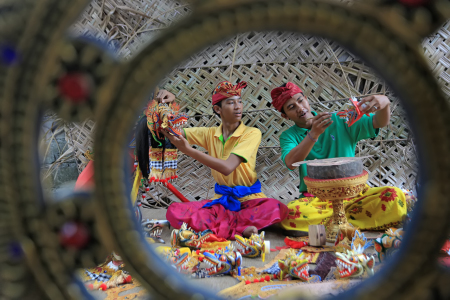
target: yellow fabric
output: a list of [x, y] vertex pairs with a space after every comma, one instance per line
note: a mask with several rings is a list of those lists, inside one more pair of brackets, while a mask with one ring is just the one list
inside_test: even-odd
[[134, 206], [136, 202], [140, 184], [141, 180], [143, 177], [141, 172], [139, 168], [137, 165], [135, 173], [135, 178], [131, 192], [131, 197], [132, 205]]
[[[363, 230], [383, 230], [400, 225], [407, 212], [407, 202], [404, 194], [399, 188], [393, 187], [388, 187], [370, 188], [367, 185], [361, 196], [350, 199], [344, 201], [346, 215], [349, 222], [353, 225]], [[289, 230], [308, 231], [308, 226], [320, 224], [326, 225], [332, 215], [332, 206], [330, 202], [321, 200], [315, 197], [305, 197], [297, 200], [293, 201], [288, 204], [289, 214], [287, 218], [281, 222], [283, 228]]]
[[[225, 185], [229, 187], [242, 186], [252, 186], [257, 180], [257, 175], [255, 168], [257, 151], [261, 141], [261, 131], [256, 128], [246, 126], [241, 122], [240, 126], [236, 129], [234, 133], [223, 143], [220, 138], [222, 135], [222, 124], [218, 127], [203, 127], [185, 128], [185, 134], [187, 139], [190, 144], [195, 144], [206, 149], [209, 155], [226, 161], [231, 154], [237, 155], [245, 159], [245, 162], [241, 163], [230, 175], [226, 176], [214, 170], [211, 170], [215, 181], [220, 185]], [[241, 202], [253, 199], [263, 198], [267, 198], [264, 193], [256, 193], [239, 199]], [[223, 196], [216, 193], [212, 199], [217, 199]]]

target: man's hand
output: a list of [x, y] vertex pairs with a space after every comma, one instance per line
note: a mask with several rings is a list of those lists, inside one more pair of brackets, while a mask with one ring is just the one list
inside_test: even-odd
[[362, 98], [358, 105], [360, 109], [363, 113], [373, 113], [375, 112], [383, 109], [390, 104], [389, 100], [386, 96], [382, 95], [373, 95], [366, 97]]
[[161, 129], [161, 131], [165, 137], [167, 137], [173, 145], [177, 147], [177, 149], [186, 154], [188, 153], [185, 153], [192, 149], [192, 148], [187, 140], [182, 136], [175, 136], [170, 133], [167, 129]]
[[331, 119], [332, 114], [325, 112], [324, 112], [317, 114], [312, 120], [312, 127], [310, 133], [313, 138], [316, 139], [334, 122]]
[[175, 95], [171, 93], [166, 90], [160, 90], [157, 94], [155, 98], [159, 103], [169, 103], [174, 101], [175, 99]]

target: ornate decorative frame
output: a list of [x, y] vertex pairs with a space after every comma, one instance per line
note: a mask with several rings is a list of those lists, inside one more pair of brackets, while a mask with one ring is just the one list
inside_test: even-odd
[[[184, 59], [210, 44], [233, 34], [253, 30], [287, 30], [313, 34], [336, 40], [366, 61], [385, 79], [404, 102], [418, 140], [422, 182], [419, 197], [422, 201], [408, 235], [404, 240], [402, 252], [387, 270], [340, 296], [354, 299], [402, 299], [440, 297], [445, 298], [449, 295], [449, 274], [437, 267], [436, 257], [450, 227], [450, 203], [447, 198], [450, 193], [450, 159], [450, 109], [418, 48], [420, 38], [432, 32], [450, 15], [450, 4], [444, 0], [360, 1], [351, 6], [332, 1], [294, 0], [280, 1], [258, 0], [236, 0], [194, 1], [194, 14], [167, 31], [128, 62], [117, 61], [92, 42], [65, 38], [66, 29], [86, 6], [87, 0], [4, 0], [1, 5], [0, 23], [5, 26], [0, 31], [2, 50], [8, 45], [17, 55], [17, 60], [0, 64], [0, 245], [0, 269], [6, 271], [1, 273], [1, 299], [76, 299], [86, 295], [72, 279], [74, 268], [102, 261], [106, 248], [118, 251], [133, 274], [156, 298], [179, 299], [216, 299], [216, 295], [198, 289], [187, 283], [148, 249], [135, 221], [132, 206], [124, 201], [130, 187], [126, 185], [124, 149], [135, 115], [149, 93], [163, 76]], [[92, 117], [98, 122], [95, 140], [95, 173], [96, 189], [94, 194], [75, 194], [62, 202], [53, 203], [43, 194], [39, 176], [39, 161], [37, 153], [37, 132], [42, 110], [52, 108], [69, 121]], [[59, 95], [55, 83], [68, 64], [89, 77], [95, 82], [86, 101], [74, 102]], [[77, 222], [89, 230], [91, 242], [87, 248], [70, 250], [59, 243], [58, 234], [65, 222]], [[287, 297], [297, 298], [302, 295], [286, 293]]]

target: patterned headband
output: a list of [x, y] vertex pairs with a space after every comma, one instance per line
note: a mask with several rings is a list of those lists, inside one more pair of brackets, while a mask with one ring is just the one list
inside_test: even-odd
[[246, 87], [248, 82], [242, 81], [235, 85], [228, 81], [224, 81], [220, 83], [219, 83], [215, 89], [212, 96], [212, 105], [214, 105], [223, 100], [234, 96], [241, 96], [242, 89]]

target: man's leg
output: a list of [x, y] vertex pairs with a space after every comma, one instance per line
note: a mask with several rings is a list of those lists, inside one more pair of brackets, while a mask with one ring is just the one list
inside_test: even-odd
[[286, 219], [280, 223], [285, 230], [292, 232], [302, 232], [303, 234], [307, 234], [309, 225], [317, 225], [321, 224], [326, 225], [326, 223], [330, 218], [332, 214], [332, 207], [331, 203], [326, 202], [322, 201], [318, 198], [314, 197], [305, 197], [297, 200], [291, 201], [288, 205], [289, 213]]
[[404, 194], [399, 188], [393, 187], [380, 187], [378, 188], [367, 188], [363, 194], [363, 195], [344, 202], [345, 206], [346, 215], [350, 223], [363, 230], [384, 230], [388, 228], [401, 226], [401, 222], [402, 222], [407, 213], [407, 202]]
[[184, 203], [173, 203], [169, 206], [166, 217], [174, 228], [180, 228], [183, 222], [196, 231], [202, 231], [208, 229], [212, 230], [218, 237], [234, 240], [234, 234], [243, 235], [245, 230], [247, 235], [252, 233], [263, 228], [279, 222], [286, 218], [288, 211], [287, 206], [275, 199], [264, 198], [246, 201], [242, 203], [240, 211], [234, 212], [227, 210], [221, 205], [217, 204], [207, 208], [202, 208], [202, 206], [211, 200], [205, 200], [196, 202]]
[[242, 236], [245, 237], [251, 237], [252, 234], [258, 234], [258, 229], [254, 226], [249, 226], [242, 232]]
[[171, 204], [168, 208], [166, 215], [166, 219], [170, 222], [171, 226], [178, 229], [185, 223], [190, 227], [196, 231], [203, 231], [207, 229], [212, 229], [213, 221], [215, 217], [213, 213], [214, 211], [207, 208], [203, 209], [201, 208], [206, 204], [212, 200], [203, 200], [201, 201], [196, 201], [185, 203], [175, 202]]
[[262, 198], [260, 199], [255, 199], [246, 201], [242, 203], [241, 208], [237, 215], [237, 221], [234, 234], [243, 235], [244, 237], [248, 237], [253, 233], [257, 233], [258, 230], [280, 222], [286, 218], [288, 214], [288, 209], [286, 205], [275, 199], [269, 198]]
[[[390, 227], [394, 227], [399, 226], [407, 211], [407, 204], [404, 193], [400, 189], [393, 187], [382, 187], [380, 188], [368, 188], [361, 196], [348, 200], [344, 200], [346, 214], [348, 221], [355, 226], [365, 230], [383, 230]], [[290, 231], [295, 231], [308, 232], [308, 226], [321, 224], [326, 225], [332, 215], [332, 206], [331, 202], [323, 202], [317, 198], [309, 197], [305, 197], [288, 203], [289, 215], [281, 224], [284, 229]]]
[[240, 212], [233, 212], [225, 209], [222, 205], [218, 204], [205, 208], [201, 208], [207, 203], [212, 200], [201, 200], [203, 201], [198, 201], [186, 203], [172, 203], [167, 210], [166, 218], [174, 228], [180, 228], [183, 223], [187, 223], [189, 227], [196, 231], [203, 231], [209, 229], [213, 231], [218, 237], [234, 240], [234, 236], [236, 233], [236, 228], [238, 224], [238, 216]]

